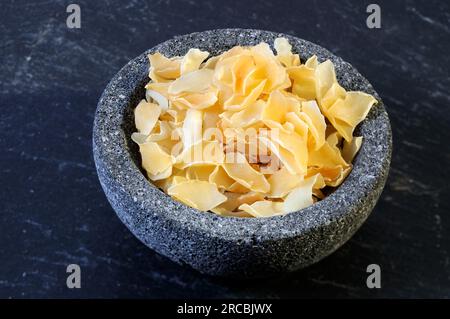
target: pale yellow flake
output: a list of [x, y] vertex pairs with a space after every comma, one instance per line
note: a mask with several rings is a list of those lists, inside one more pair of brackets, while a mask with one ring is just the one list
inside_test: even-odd
[[268, 181], [270, 185], [270, 193], [268, 193], [268, 197], [273, 198], [281, 198], [285, 196], [293, 189], [298, 186], [303, 179], [303, 175], [297, 174], [291, 174], [286, 167], [283, 167], [277, 171], [268, 178]]
[[216, 207], [222, 203], [227, 200], [227, 197], [220, 193], [215, 185], [204, 181], [189, 180], [177, 184], [172, 186], [168, 188], [168, 194], [183, 202], [184, 203], [201, 211], [207, 211], [212, 209]]
[[142, 99], [136, 108], [134, 112], [135, 116], [135, 123], [136, 127], [140, 133], [148, 135], [153, 129], [158, 120], [161, 113], [161, 107], [154, 103], [149, 103]]
[[275, 202], [267, 200], [257, 201], [250, 205], [246, 204], [242, 204], [238, 209], [242, 210], [255, 217], [270, 217], [284, 214], [284, 207], [283, 203], [279, 202]]
[[190, 49], [184, 57], [182, 58], [180, 67], [180, 71], [181, 75], [197, 70], [198, 70], [203, 61], [209, 56], [209, 52], [205, 51], [202, 51], [198, 49]]
[[285, 213], [289, 213], [293, 212], [298, 211], [313, 204], [314, 203], [312, 193], [313, 186], [316, 182], [317, 176], [313, 176], [301, 181], [299, 185], [288, 194], [283, 203], [283, 210]]
[[172, 82], [168, 89], [168, 94], [176, 95], [184, 92], [197, 93], [202, 92], [210, 88], [214, 72], [209, 69], [200, 69], [183, 75]]
[[146, 171], [150, 174], [155, 175], [159, 174], [167, 170], [173, 164], [174, 160], [173, 156], [165, 152], [157, 143], [151, 142], [147, 142], [139, 145], [142, 159], [142, 165]]
[[250, 164], [246, 160], [245, 156], [239, 153], [232, 153], [230, 157], [233, 161], [223, 163], [223, 167], [229, 176], [238, 182], [242, 185], [254, 191], [261, 192], [268, 192], [270, 189], [270, 185], [264, 175], [252, 168]]
[[343, 142], [342, 156], [344, 160], [348, 163], [351, 163], [358, 152], [361, 146], [363, 141], [363, 137], [354, 137], [350, 143], [346, 141]]

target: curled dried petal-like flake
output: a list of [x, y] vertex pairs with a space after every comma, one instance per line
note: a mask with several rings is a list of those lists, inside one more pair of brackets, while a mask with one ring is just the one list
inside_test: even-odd
[[209, 69], [201, 69], [183, 75], [172, 82], [168, 89], [168, 94], [176, 95], [184, 92], [197, 93], [202, 92], [210, 88], [213, 76], [213, 71]]
[[168, 194], [189, 205], [199, 210], [203, 211], [207, 211], [212, 209], [216, 207], [222, 203], [227, 200], [227, 197], [220, 193], [215, 185], [208, 182], [202, 181], [193, 180], [189, 180], [184, 182], [179, 183], [168, 188]]
[[149, 103], [143, 100], [138, 104], [134, 112], [135, 116], [135, 123], [136, 127], [140, 133], [148, 135], [153, 129], [158, 120], [161, 113], [161, 107], [158, 105], [153, 103]]
[[182, 75], [192, 71], [198, 70], [202, 62], [209, 56], [209, 52], [205, 51], [202, 51], [198, 49], [190, 49], [184, 57], [182, 58], [180, 68], [180, 72]]

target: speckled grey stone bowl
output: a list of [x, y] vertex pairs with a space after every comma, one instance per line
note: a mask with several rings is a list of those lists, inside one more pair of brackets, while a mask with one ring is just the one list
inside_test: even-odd
[[[368, 81], [352, 66], [322, 47], [292, 36], [259, 30], [223, 29], [196, 33], [180, 36], [158, 45], [126, 64], [109, 83], [98, 103], [93, 130], [93, 150], [98, 175], [105, 194], [119, 217], [135, 236], [152, 249], [176, 262], [189, 265], [200, 272], [213, 275], [243, 277], [257, 277], [295, 270], [313, 264], [333, 252], [350, 238], [368, 217], [382, 192], [389, 170], [392, 145], [389, 119], [381, 100]], [[354, 168], [344, 183], [325, 199], [303, 210], [285, 215], [267, 218], [249, 218], [221, 217], [209, 212], [201, 212], [173, 200], [147, 180], [142, 170], [137, 146], [131, 141], [130, 136], [134, 129], [133, 109], [144, 96], [144, 86], [148, 79], [148, 53], [158, 51], [168, 56], [183, 55], [191, 48], [206, 50], [215, 55], [236, 45], [254, 45], [264, 41], [272, 45], [274, 39], [280, 36], [288, 38], [295, 52], [299, 53], [303, 61], [315, 53], [320, 60], [329, 59], [334, 63], [339, 83], [349, 90], [360, 90], [374, 95], [379, 101], [355, 133], [364, 136], [364, 143], [354, 162]]]

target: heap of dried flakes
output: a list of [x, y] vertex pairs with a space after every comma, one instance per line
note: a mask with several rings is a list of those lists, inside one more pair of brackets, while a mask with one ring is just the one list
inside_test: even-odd
[[346, 92], [337, 81], [333, 64], [329, 60], [319, 63], [315, 55], [302, 64], [298, 54], [293, 54], [286, 38], [277, 38], [274, 42], [276, 55], [265, 42], [251, 47], [236, 46], [220, 55], [209, 58], [209, 53], [198, 49], [190, 49], [185, 56], [168, 58], [159, 53], [149, 55], [150, 65], [149, 76], [151, 80], [146, 86], [146, 99], [141, 101], [135, 109], [135, 124], [138, 132], [132, 134], [132, 139], [139, 144], [143, 167], [152, 182], [172, 197], [194, 208], [227, 216], [252, 217], [267, 217], [297, 211], [324, 197], [322, 190], [326, 186], [335, 187], [341, 184], [352, 168], [352, 160], [362, 144], [362, 137], [353, 137], [353, 130], [366, 116], [376, 101], [372, 96], [362, 92]]

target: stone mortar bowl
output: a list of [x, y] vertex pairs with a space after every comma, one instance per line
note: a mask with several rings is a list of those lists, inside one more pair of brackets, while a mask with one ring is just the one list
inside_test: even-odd
[[[383, 189], [389, 170], [392, 146], [390, 122], [382, 101], [369, 82], [352, 66], [322, 47], [296, 37], [267, 31], [236, 29], [221, 29], [179, 36], [158, 45], [132, 60], [117, 73], [106, 88], [98, 103], [93, 130], [93, 151], [98, 175], [105, 194], [119, 217], [132, 233], [150, 248], [180, 264], [186, 264], [205, 274], [235, 277], [259, 277], [296, 270], [315, 263], [333, 252], [347, 241], [365, 221], [375, 205]], [[334, 63], [339, 82], [346, 90], [360, 90], [375, 96], [379, 102], [371, 111], [367, 118], [357, 129], [355, 134], [364, 136], [364, 142], [354, 162], [354, 168], [343, 184], [323, 200], [298, 212], [267, 218], [252, 218], [222, 217], [209, 212], [202, 212], [174, 200], [149, 182], [141, 168], [138, 148], [130, 139], [131, 133], [135, 131], [133, 109], [145, 95], [144, 86], [148, 80], [148, 64], [147, 54], [158, 51], [167, 56], [184, 55], [190, 47], [209, 51], [214, 56], [236, 45], [255, 45], [262, 41], [272, 45], [275, 38], [280, 36], [286, 37], [304, 62], [309, 56], [316, 54], [321, 62], [328, 58]]]

